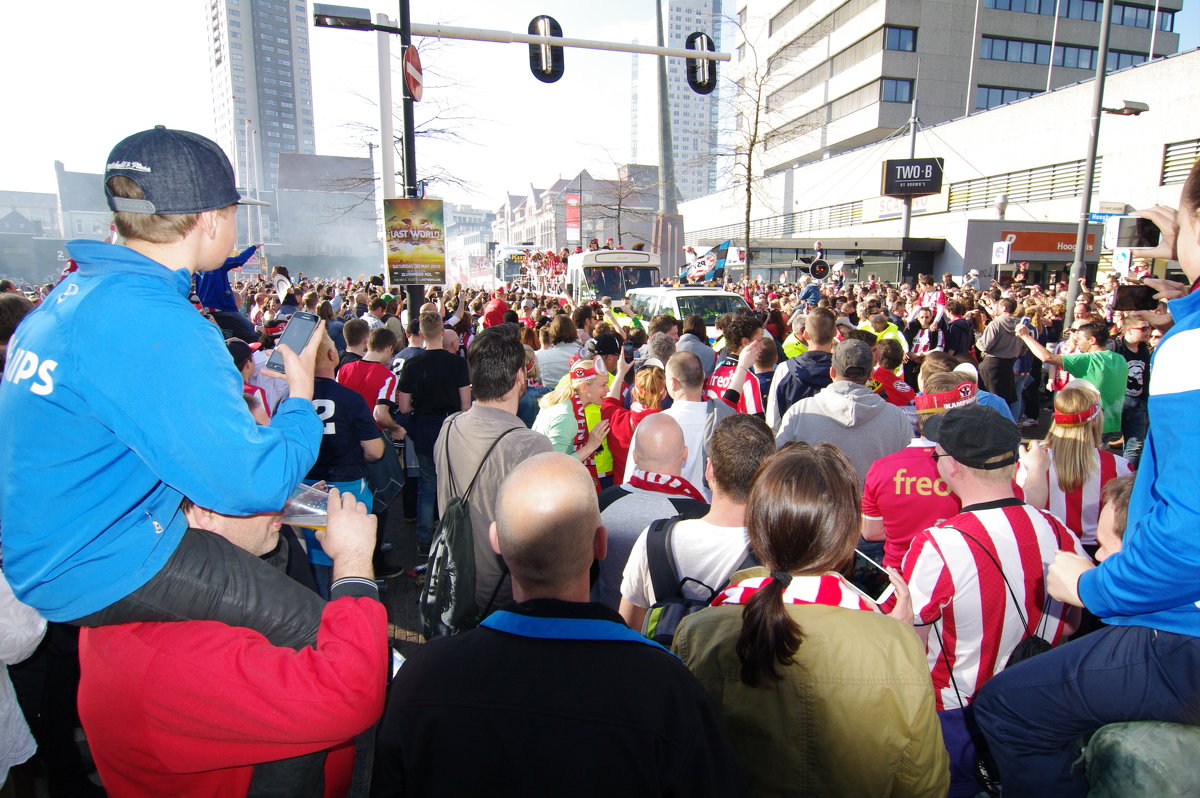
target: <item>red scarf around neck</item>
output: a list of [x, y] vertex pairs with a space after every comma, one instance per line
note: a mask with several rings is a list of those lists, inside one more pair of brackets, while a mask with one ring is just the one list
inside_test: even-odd
[[684, 477], [640, 470], [635, 470], [626, 484], [640, 489], [705, 501], [701, 493]]

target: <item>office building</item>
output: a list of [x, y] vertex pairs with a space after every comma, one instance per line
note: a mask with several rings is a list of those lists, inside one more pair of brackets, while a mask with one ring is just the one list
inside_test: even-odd
[[[720, 83], [717, 90], [708, 95], [697, 95], [687, 84], [683, 58], [668, 58], [667, 63], [667, 92], [677, 193], [682, 201], [702, 196], [717, 190], [719, 172]], [[657, 65], [651, 57], [634, 55], [631, 70], [631, 161], [658, 151]], [[707, 32], [720, 52], [722, 37], [722, 0], [663, 0], [664, 32], [667, 47], [683, 48], [689, 35], [694, 32]]]
[[[742, 31], [734, 35], [732, 75], [746, 89], [763, 86], [761, 147], [755, 156], [767, 175], [884, 139], [906, 124], [915, 96], [922, 124], [934, 124], [991, 108], [1094, 76], [1102, 3], [1097, 0], [982, 0], [926, 3], [919, 0], [742, 0], [736, 14]], [[1110, 72], [1178, 51], [1179, 36], [1172, 29], [1183, 0], [1134, 3], [1114, 2], [1108, 63]], [[736, 110], [743, 134], [753, 115], [744, 95]]]
[[[217, 142], [225, 149], [236, 169], [239, 187], [270, 201], [278, 183], [279, 159], [282, 153], [315, 154], [315, 143], [309, 39], [310, 20], [307, 0], [205, 0], [209, 21], [210, 76]], [[277, 241], [279, 234], [277, 213], [272, 209], [254, 211], [240, 210], [239, 225], [245, 236], [260, 241]]]
[[[1081, 196], [1085, 187], [1094, 80], [1088, 80], [921, 129], [916, 138], [916, 158], [943, 158], [944, 172], [940, 193], [913, 198], [910, 230], [905, 237], [901, 198], [881, 195], [883, 165], [888, 160], [909, 158], [908, 137], [895, 137], [758, 178], [748, 244], [751, 274], [777, 281], [784, 273], [793, 281], [801, 271], [798, 260], [813, 257], [818, 240], [829, 264], [842, 261], [851, 276], [910, 281], [919, 273], [960, 275], [974, 267], [987, 280], [1009, 276], [1016, 262], [1027, 261], [1031, 282], [1060, 278], [1073, 260]], [[1183, 181], [1200, 154], [1200, 86], [1193, 78], [1200, 69], [1200, 49], [1123, 69], [1106, 77], [1105, 106], [1119, 109], [1129, 100], [1148, 108], [1138, 115], [1102, 114], [1089, 215], [1093, 221], [1084, 246], [1089, 272], [1108, 268], [1111, 254], [1101, 248], [1103, 218], [1158, 204], [1176, 206]], [[682, 205], [687, 243], [701, 249], [729, 239], [743, 240], [744, 191], [736, 187]], [[1010, 242], [1009, 262], [993, 263], [995, 243]], [[859, 257], [865, 262], [862, 270], [852, 268]]]

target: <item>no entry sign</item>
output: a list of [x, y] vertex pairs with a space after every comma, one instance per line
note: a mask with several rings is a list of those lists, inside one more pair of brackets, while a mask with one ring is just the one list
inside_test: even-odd
[[416, 47], [411, 45], [405, 50], [403, 58], [403, 75], [405, 84], [413, 101], [421, 101], [423, 94], [423, 75], [421, 62]]

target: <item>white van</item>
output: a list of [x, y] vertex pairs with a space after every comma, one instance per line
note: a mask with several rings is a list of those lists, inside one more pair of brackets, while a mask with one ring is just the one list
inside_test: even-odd
[[606, 296], [618, 303], [625, 298], [630, 290], [657, 286], [660, 281], [660, 262], [658, 254], [637, 250], [599, 250], [572, 254], [568, 257], [567, 276], [568, 293], [575, 302], [585, 302], [599, 299]]
[[663, 287], [633, 290], [628, 293], [627, 298], [636, 316], [647, 323], [653, 316], [665, 313], [673, 316], [681, 322], [691, 315], [699, 315], [704, 318], [710, 341], [717, 339], [721, 335], [715, 326], [716, 319], [723, 314], [750, 307], [743, 297], [716, 287], [690, 286], [686, 287]]

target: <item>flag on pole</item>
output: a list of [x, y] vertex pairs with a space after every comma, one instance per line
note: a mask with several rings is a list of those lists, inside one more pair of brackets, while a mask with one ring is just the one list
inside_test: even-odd
[[713, 280], [723, 279], [728, 254], [732, 241], [727, 239], [726, 241], [714, 247], [703, 257], [693, 262], [687, 270], [686, 276], [693, 281]]

